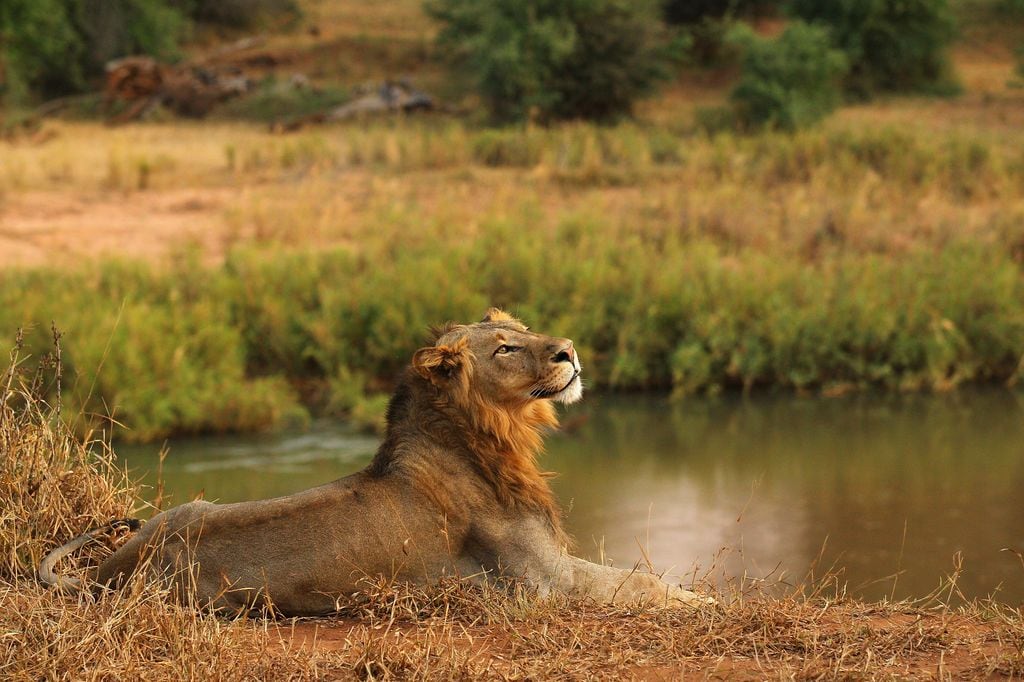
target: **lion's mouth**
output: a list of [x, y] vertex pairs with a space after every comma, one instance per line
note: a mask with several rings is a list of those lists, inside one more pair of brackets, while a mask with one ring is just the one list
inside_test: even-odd
[[581, 374], [581, 370], [574, 370], [572, 377], [560, 388], [554, 389], [539, 387], [531, 391], [531, 395], [536, 398], [540, 398], [544, 399], [554, 397], [564, 392], [571, 387]]
[[556, 390], [556, 394], [567, 390], [580, 375], [582, 370], [575, 370], [572, 377], [570, 379], [562, 388], [557, 391]]

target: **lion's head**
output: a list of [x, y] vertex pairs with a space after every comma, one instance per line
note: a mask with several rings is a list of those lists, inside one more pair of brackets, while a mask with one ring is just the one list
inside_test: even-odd
[[461, 393], [491, 407], [517, 409], [538, 400], [546, 399], [572, 404], [582, 396], [581, 365], [571, 340], [537, 334], [508, 314], [492, 307], [480, 323], [465, 325], [448, 325], [438, 330], [434, 345], [419, 349], [413, 357], [413, 367], [422, 376], [441, 389], [457, 396]]
[[[409, 411], [402, 405], [416, 396], [428, 399], [448, 425], [445, 438], [457, 433], [450, 447], [470, 458], [504, 504], [525, 506], [541, 510], [549, 518], [553, 529], [561, 536], [558, 506], [542, 473], [536, 467], [535, 459], [541, 448], [543, 431], [559, 424], [552, 402], [573, 403], [582, 396], [581, 365], [571, 340], [536, 334], [510, 315], [492, 307], [480, 322], [472, 324], [448, 324], [436, 330], [434, 344], [418, 350], [413, 357], [411, 374], [421, 388], [403, 393], [404, 398], [394, 400], [389, 411], [389, 436], [379, 456], [378, 468], [384, 471], [399, 441], [402, 420], [423, 412]], [[431, 416], [424, 421], [437, 424]]]

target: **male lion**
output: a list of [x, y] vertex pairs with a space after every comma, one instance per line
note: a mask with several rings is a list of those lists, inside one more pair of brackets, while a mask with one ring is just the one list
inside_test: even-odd
[[[569, 555], [557, 502], [534, 460], [542, 445], [541, 432], [558, 424], [552, 401], [571, 403], [582, 397], [581, 367], [571, 340], [538, 335], [499, 309], [491, 309], [479, 324], [449, 325], [435, 332], [434, 344], [418, 350], [389, 404], [386, 435], [371, 464], [361, 472], [297, 494], [268, 500], [219, 505], [197, 500], [160, 513], [99, 566], [94, 578], [103, 585], [119, 584], [144, 562], [179, 588], [194, 589], [201, 603], [228, 610], [244, 610], [269, 600], [278, 612], [288, 615], [325, 614], [337, 609], [338, 599], [359, 590], [362, 578], [379, 575], [425, 585], [450, 574], [480, 580], [493, 575], [522, 580], [543, 595], [554, 593], [603, 601], [674, 601], [698, 604], [708, 600], [648, 573], [601, 566]], [[57, 560], [92, 540], [95, 530], [51, 552], [40, 564], [39, 578], [49, 585], [77, 586], [77, 582], [56, 575], [53, 568]]]

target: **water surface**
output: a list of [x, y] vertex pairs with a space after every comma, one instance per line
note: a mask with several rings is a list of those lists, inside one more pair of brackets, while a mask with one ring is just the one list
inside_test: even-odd
[[[934, 396], [869, 394], [830, 399], [764, 395], [673, 402], [652, 396], [590, 396], [562, 417], [568, 429], [549, 438], [543, 466], [560, 474], [552, 483], [567, 510], [566, 522], [581, 555], [597, 558], [602, 552], [618, 566], [631, 566], [646, 553], [657, 568], [681, 575], [715, 566], [715, 576], [781, 576], [799, 583], [812, 566], [840, 569], [851, 593], [867, 598], [921, 596], [933, 591], [952, 570], [958, 552], [964, 564], [958, 587], [968, 597], [994, 596], [1014, 604], [1024, 601], [1024, 565], [1008, 548], [1024, 551], [1024, 400], [1019, 393], [993, 389]], [[203, 492], [208, 500], [235, 501], [287, 494], [351, 473], [368, 464], [378, 441], [336, 423], [320, 423], [307, 433], [195, 439], [172, 442], [163, 467], [165, 490], [177, 504]], [[155, 482], [158, 447], [120, 447], [130, 467]]]

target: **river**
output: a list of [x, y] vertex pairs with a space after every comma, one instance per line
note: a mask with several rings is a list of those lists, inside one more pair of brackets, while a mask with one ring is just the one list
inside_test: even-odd
[[[921, 597], [934, 591], [960, 558], [963, 565], [955, 587], [967, 598], [990, 596], [1017, 605], [1024, 597], [1024, 531], [1024, 394], [1000, 389], [967, 389], [940, 395], [860, 394], [838, 398], [798, 397], [791, 394], [717, 397], [671, 402], [667, 398], [644, 395], [591, 396], [562, 416], [567, 429], [549, 438], [541, 466], [560, 474], [551, 481], [566, 510], [566, 524], [577, 543], [577, 554], [627, 567], [646, 556], [656, 568], [677, 575], [705, 575], [716, 582], [766, 578], [772, 583], [801, 584], [831, 568], [855, 597]], [[354, 472], [369, 463], [378, 441], [335, 422], [320, 422], [302, 433], [172, 440], [163, 467], [164, 490], [176, 504], [203, 492], [206, 499], [228, 502], [287, 494]], [[117, 449], [131, 469], [152, 485], [156, 480], [159, 446], [123, 446]]]

